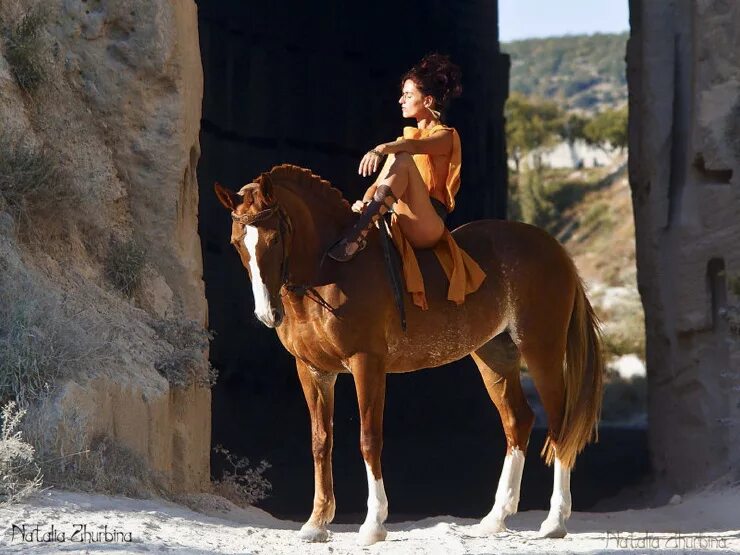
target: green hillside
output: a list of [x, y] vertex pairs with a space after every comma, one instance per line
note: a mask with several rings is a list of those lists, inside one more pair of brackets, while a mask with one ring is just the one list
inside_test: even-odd
[[509, 54], [511, 59], [510, 90], [555, 101], [566, 109], [593, 113], [602, 109], [618, 107], [626, 103], [627, 95], [625, 52], [628, 33], [615, 34], [576, 35], [551, 38], [522, 40], [501, 44], [501, 50]]

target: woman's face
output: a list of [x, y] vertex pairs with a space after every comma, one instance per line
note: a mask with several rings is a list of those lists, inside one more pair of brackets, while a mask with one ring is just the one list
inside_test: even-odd
[[415, 83], [411, 79], [407, 79], [404, 83], [399, 101], [402, 111], [403, 118], [418, 118], [427, 117], [431, 114], [424, 103], [426, 99], [428, 105], [431, 101], [431, 96], [424, 97]]

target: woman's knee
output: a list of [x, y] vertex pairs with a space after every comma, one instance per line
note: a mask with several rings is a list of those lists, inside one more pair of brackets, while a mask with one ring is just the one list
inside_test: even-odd
[[412, 155], [407, 152], [397, 152], [399, 153], [392, 154], [393, 158], [393, 165], [399, 165], [405, 167], [410, 167], [410, 165], [414, 164]]

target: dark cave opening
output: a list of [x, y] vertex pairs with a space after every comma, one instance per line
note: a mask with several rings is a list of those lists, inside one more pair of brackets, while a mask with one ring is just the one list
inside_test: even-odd
[[[312, 510], [313, 482], [309, 418], [292, 359], [273, 332], [255, 319], [249, 278], [229, 243], [230, 219], [213, 195], [214, 180], [236, 189], [275, 164], [289, 162], [311, 168], [354, 198], [368, 185], [356, 177], [356, 164], [368, 147], [398, 135], [403, 123], [396, 113], [397, 84], [403, 72], [429, 50], [449, 52], [463, 70], [465, 95], [448, 116], [463, 138], [463, 186], [450, 228], [477, 218], [506, 216], [506, 168], [503, 135], [503, 104], [508, 93], [508, 57], [498, 51], [496, 6], [483, 1], [451, 5], [441, 2], [382, 3], [360, 17], [345, 3], [329, 2], [322, 11], [294, 1], [278, 15], [264, 5], [233, 1], [199, 2], [199, 27], [205, 83], [200, 165], [200, 226], [210, 327], [216, 334], [211, 346], [211, 362], [221, 375], [213, 391], [212, 441], [255, 463], [265, 458], [272, 466], [265, 475], [273, 484], [271, 496], [258, 505], [279, 517], [304, 520]], [[383, 469], [393, 520], [445, 514], [467, 517], [482, 517], [491, 507], [505, 450], [505, 440], [498, 415], [470, 358], [441, 368], [388, 378], [384, 431]], [[580, 458], [572, 480], [574, 509], [584, 511], [647, 473], [647, 441], [644, 429], [604, 429], [599, 444], [589, 447]], [[366, 509], [366, 472], [359, 450], [359, 420], [352, 376], [342, 374], [337, 380], [335, 406], [334, 478], [337, 503], [336, 522], [359, 522]], [[552, 471], [538, 458], [546, 430], [533, 431], [522, 487], [520, 510], [547, 508], [552, 489]], [[414, 13], [439, 14], [415, 33], [400, 24]], [[381, 16], [389, 10], [400, 12], [392, 22]], [[213, 471], [218, 475], [220, 463], [214, 458]]]

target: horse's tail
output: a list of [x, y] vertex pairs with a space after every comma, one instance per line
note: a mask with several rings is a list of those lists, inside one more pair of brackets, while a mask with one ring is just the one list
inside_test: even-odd
[[601, 412], [603, 377], [605, 368], [602, 350], [602, 341], [598, 319], [585, 293], [582, 281], [576, 274], [576, 292], [568, 329], [564, 371], [565, 389], [564, 415], [559, 433], [554, 445], [549, 437], [542, 452], [547, 464], [551, 464], [556, 456], [566, 468], [573, 467], [577, 456], [587, 443], [598, 440], [598, 424]]

